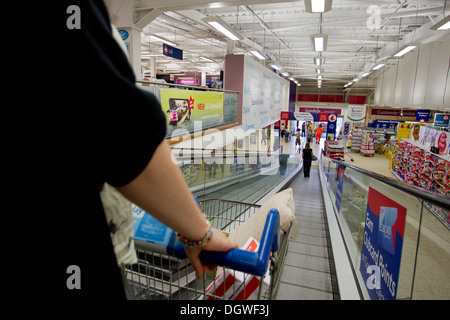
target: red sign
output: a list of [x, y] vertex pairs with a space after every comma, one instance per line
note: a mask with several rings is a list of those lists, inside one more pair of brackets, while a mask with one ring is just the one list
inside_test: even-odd
[[289, 120], [289, 112], [281, 112], [281, 120]]
[[330, 109], [326, 108], [308, 107], [300, 107], [299, 110], [299, 112], [318, 113], [325, 113], [329, 114], [333, 113], [339, 115], [341, 114], [341, 109]]
[[386, 116], [407, 117], [414, 117], [415, 119], [417, 111], [413, 110], [409, 110], [393, 109], [379, 109], [375, 108], [371, 110], [371, 114], [373, 115]]
[[439, 137], [438, 142], [438, 146], [440, 150], [444, 151], [447, 146], [447, 134], [444, 132], [442, 132]]
[[328, 120], [328, 113], [319, 113], [319, 122], [327, 122]]

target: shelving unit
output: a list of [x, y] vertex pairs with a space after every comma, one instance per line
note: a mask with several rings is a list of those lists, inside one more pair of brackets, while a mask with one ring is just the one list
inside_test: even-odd
[[361, 147], [361, 154], [365, 156], [374, 156], [374, 151], [373, 134], [368, 132], [364, 132], [366, 133], [363, 133]]
[[351, 151], [354, 152], [360, 152], [361, 148], [362, 138], [362, 129], [355, 129], [352, 131], [351, 142]]

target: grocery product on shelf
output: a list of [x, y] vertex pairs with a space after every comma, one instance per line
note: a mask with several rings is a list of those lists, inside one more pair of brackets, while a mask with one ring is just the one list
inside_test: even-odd
[[[410, 142], [399, 139], [395, 139], [394, 146], [394, 151], [392, 171], [398, 178], [406, 183], [449, 197], [450, 195], [450, 179], [449, 175], [450, 167], [450, 162]], [[429, 209], [433, 213], [450, 229], [450, 211], [441, 208], [438, 210], [430, 205]]]
[[327, 157], [336, 159], [341, 160], [345, 159], [344, 158], [344, 147], [337, 141], [330, 140], [326, 140], [324, 146], [324, 152]]
[[362, 129], [355, 129], [352, 131], [351, 142], [351, 151], [354, 152], [358, 152], [361, 150], [362, 134]]
[[365, 132], [363, 135], [362, 139], [361, 148], [361, 154], [365, 156], [374, 156], [373, 133]]

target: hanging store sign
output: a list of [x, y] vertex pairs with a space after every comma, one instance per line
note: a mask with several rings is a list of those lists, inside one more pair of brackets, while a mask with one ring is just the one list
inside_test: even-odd
[[337, 115], [335, 114], [329, 114], [327, 118], [327, 140], [335, 140], [336, 134]]
[[336, 113], [334, 114], [340, 115], [341, 113], [341, 109], [334, 109], [324, 108], [306, 107], [300, 107], [298, 112], [318, 113], [316, 114], [325, 113], [329, 114], [332, 113]]
[[358, 122], [364, 120], [366, 115], [366, 107], [362, 105], [349, 105], [348, 110], [349, 114], [347, 116], [348, 119], [352, 121]]
[[307, 112], [294, 112], [294, 116], [296, 120], [301, 121], [314, 121], [314, 118], [312, 114]]
[[163, 54], [166, 56], [174, 58], [179, 60], [183, 60], [183, 51], [181, 50], [166, 44], [163, 44]]
[[417, 111], [415, 110], [411, 110], [391, 109], [383, 109], [373, 108], [371, 111], [371, 115], [385, 116], [404, 117], [412, 117], [416, 118]]
[[434, 122], [434, 126], [437, 127], [447, 127], [449, 126], [449, 122], [450, 116], [447, 114], [436, 114], [435, 117]]
[[416, 121], [420, 121], [421, 123], [428, 122], [430, 117], [431, 110], [417, 110], [416, 119]]

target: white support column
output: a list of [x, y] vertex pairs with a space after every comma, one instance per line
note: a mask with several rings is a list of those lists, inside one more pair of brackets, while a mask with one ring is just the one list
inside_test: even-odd
[[206, 72], [204, 71], [202, 71], [201, 76], [201, 86], [206, 86]]

